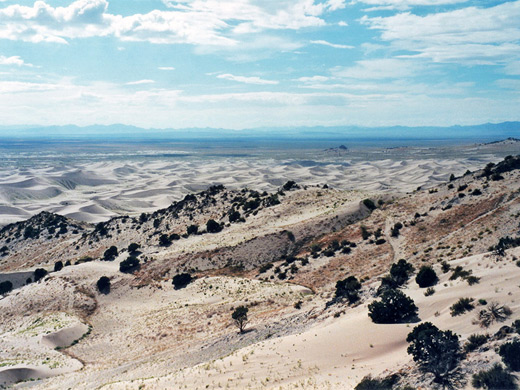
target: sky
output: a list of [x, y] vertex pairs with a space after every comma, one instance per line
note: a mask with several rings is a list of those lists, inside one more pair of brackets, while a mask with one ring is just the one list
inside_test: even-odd
[[36, 1], [0, 0], [0, 125], [85, 125], [118, 123], [150, 128], [177, 128], [206, 127], [235, 129], [288, 126], [449, 126], [520, 120], [520, 1], [448, 0], [52, 0]]

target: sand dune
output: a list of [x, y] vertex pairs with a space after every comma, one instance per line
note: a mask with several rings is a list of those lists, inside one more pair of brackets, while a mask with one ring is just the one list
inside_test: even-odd
[[186, 193], [201, 191], [214, 184], [222, 184], [230, 188], [251, 188], [270, 191], [275, 190], [288, 180], [294, 180], [301, 184], [327, 184], [335, 188], [349, 190], [391, 191], [404, 192], [412, 191], [421, 186], [428, 186], [448, 179], [450, 173], [461, 174], [468, 169], [473, 170], [482, 166], [481, 159], [464, 158], [457, 159], [440, 159], [436, 158], [398, 161], [391, 159], [368, 161], [361, 160], [353, 161], [347, 160], [331, 162], [262, 159], [254, 160], [232, 159], [210, 160], [183, 160], [173, 163], [169, 161], [117, 161], [86, 163], [78, 163], [68, 166], [29, 168], [14, 168], [0, 177], [0, 225], [24, 219], [43, 210], [50, 211], [87, 222], [100, 222], [118, 214], [136, 214], [168, 206], [173, 201], [181, 199]]

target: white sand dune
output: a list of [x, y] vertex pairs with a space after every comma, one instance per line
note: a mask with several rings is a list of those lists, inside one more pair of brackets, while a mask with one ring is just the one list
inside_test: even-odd
[[160, 160], [146, 161], [110, 161], [32, 168], [14, 168], [0, 176], [0, 225], [24, 219], [43, 210], [57, 213], [88, 222], [100, 222], [120, 213], [134, 215], [168, 206], [173, 201], [182, 199], [187, 193], [201, 191], [214, 184], [222, 184], [230, 188], [245, 188], [273, 191], [290, 179], [304, 185], [327, 184], [338, 189], [357, 190], [409, 192], [420, 186], [429, 186], [448, 179], [450, 173], [461, 174], [468, 169], [472, 170], [482, 167], [482, 159], [464, 157], [452, 159], [426, 158], [420, 155], [421, 159], [399, 161], [388, 159], [369, 161], [357, 161], [347, 160], [323, 163], [311, 161], [302, 161], [263, 159], [246, 160], [233, 158], [210, 160], [182, 160], [175, 162]]

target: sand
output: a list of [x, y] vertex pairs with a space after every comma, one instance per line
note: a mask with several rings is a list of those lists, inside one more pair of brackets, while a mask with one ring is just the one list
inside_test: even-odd
[[[412, 362], [406, 351], [407, 345], [406, 336], [416, 324], [373, 324], [367, 314], [370, 300], [355, 308], [349, 309], [339, 318], [330, 318], [301, 333], [261, 342], [239, 350], [227, 357], [175, 372], [165, 376], [139, 381], [115, 383], [104, 387], [110, 389], [138, 389], [141, 384], [147, 389], [163, 389], [180, 388], [201, 389], [208, 388], [289, 389], [296, 388], [319, 389], [342, 389], [353, 388], [365, 375], [381, 376], [394, 372]], [[470, 286], [463, 280], [449, 281], [450, 273], [442, 274], [440, 267], [436, 266], [437, 273], [442, 275], [433, 295], [426, 298], [423, 290], [413, 280], [403, 291], [413, 298], [418, 307], [421, 321], [430, 321], [443, 330], [449, 329], [460, 335], [462, 343], [473, 333], [486, 333], [493, 334], [502, 326], [511, 322], [495, 323], [485, 330], [475, 323], [476, 314], [482, 307], [476, 303], [480, 298], [508, 305], [513, 311], [513, 319], [520, 311], [518, 286], [513, 282], [520, 279], [520, 268], [510, 261], [495, 262], [494, 256], [482, 254], [457, 260], [451, 263], [453, 267], [459, 265], [466, 269], [473, 270], [473, 275], [481, 277], [480, 283]], [[451, 317], [449, 307], [461, 297], [475, 298], [476, 309], [460, 316]], [[520, 255], [520, 248], [509, 251], [516, 256]]]
[[176, 200], [180, 200], [188, 193], [200, 191], [214, 184], [222, 184], [231, 189], [250, 188], [261, 191], [274, 191], [290, 179], [304, 185], [327, 184], [334, 188], [346, 190], [363, 190], [375, 192], [410, 192], [421, 186], [432, 186], [447, 180], [450, 173], [461, 174], [468, 169], [473, 170], [483, 165], [480, 160], [465, 157], [458, 159], [437, 159], [433, 158], [397, 161], [390, 159], [354, 162], [349, 160], [321, 165], [290, 161], [232, 159], [211, 161], [206, 160], [194, 161], [123, 161], [88, 163], [77, 163], [70, 166], [27, 168], [13, 168], [0, 174], [0, 226], [25, 219], [42, 211], [53, 212], [85, 222], [101, 222], [117, 215], [133, 215], [166, 207]]

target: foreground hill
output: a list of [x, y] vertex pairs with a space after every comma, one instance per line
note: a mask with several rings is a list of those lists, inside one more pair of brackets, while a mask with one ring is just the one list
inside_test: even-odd
[[[403, 195], [340, 191], [324, 186], [301, 186], [289, 181], [275, 193], [227, 189], [219, 185], [189, 196], [165, 209], [135, 217], [117, 217], [95, 225], [77, 222], [51, 213], [42, 213], [25, 221], [6, 226], [0, 232], [0, 281], [11, 280], [14, 288], [0, 300], [0, 384], [9, 385], [21, 380], [38, 379], [30, 384], [42, 388], [294, 388], [352, 388], [368, 374], [383, 376], [398, 374], [394, 388], [438, 387], [431, 374], [420, 371], [407, 353], [407, 335], [421, 320], [458, 334], [462, 344], [473, 334], [490, 334], [484, 345], [461, 358], [450, 384], [456, 388], [471, 388], [471, 376], [501, 359], [494, 349], [514, 338], [514, 327], [496, 332], [520, 317], [520, 269], [516, 264], [520, 207], [520, 157], [512, 157], [431, 188]], [[368, 316], [370, 303], [379, 299], [381, 280], [399, 259], [405, 259], [416, 271], [399, 289], [412, 298], [418, 308], [417, 317], [395, 324], [375, 324]], [[504, 322], [493, 322], [483, 329], [476, 315], [494, 303], [511, 310]], [[336, 282], [353, 275], [362, 284], [352, 304], [336, 292]], [[413, 280], [423, 265], [431, 265], [439, 280], [428, 293]], [[247, 307], [250, 321], [244, 333], [237, 333], [230, 315], [239, 306]], [[449, 309], [459, 298], [469, 298], [475, 309], [454, 317]], [[171, 278], [186, 272], [195, 280], [183, 288], [174, 288]], [[103, 275], [109, 278], [111, 287], [100, 292], [97, 283]]]

